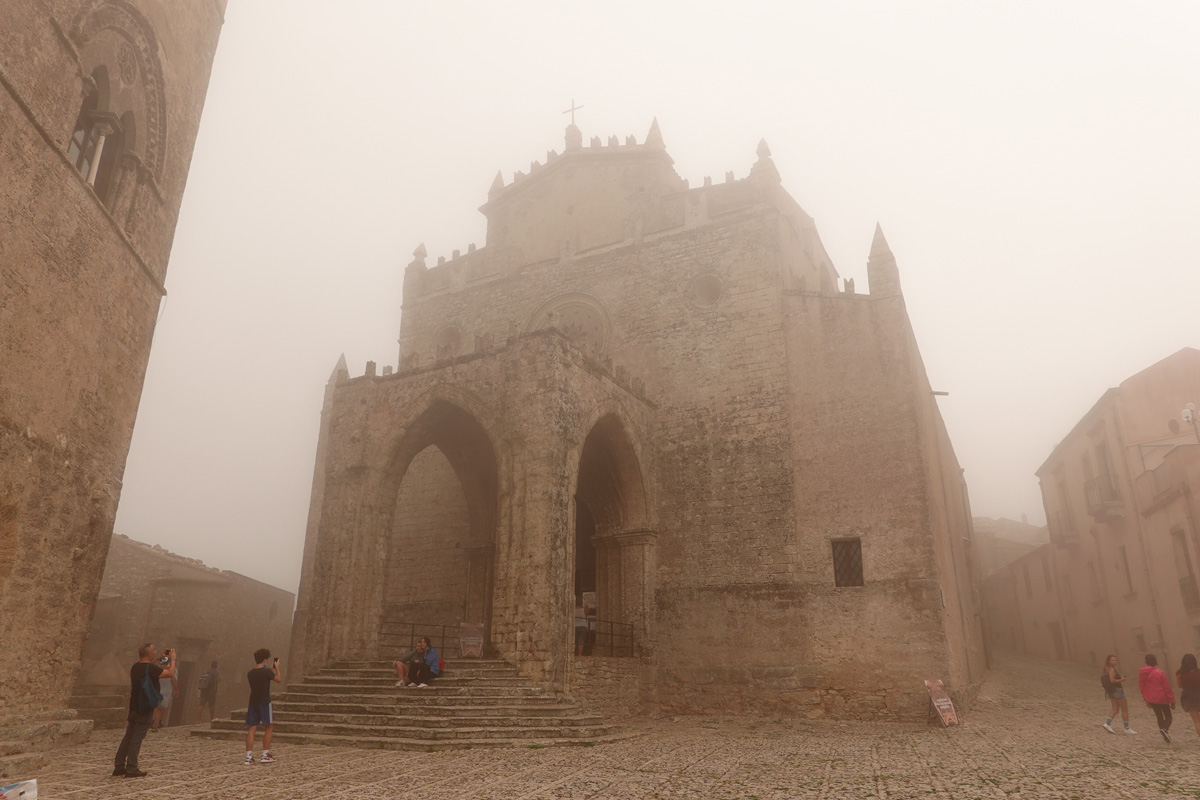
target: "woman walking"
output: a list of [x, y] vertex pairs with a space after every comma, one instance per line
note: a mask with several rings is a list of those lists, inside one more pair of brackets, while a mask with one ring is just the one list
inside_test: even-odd
[[1172, 710], [1175, 705], [1175, 697], [1164, 671], [1157, 667], [1157, 657], [1152, 653], [1145, 656], [1145, 664], [1139, 672], [1139, 688], [1146, 704], [1154, 711], [1160, 733], [1166, 742], [1171, 743], [1169, 731], [1172, 721]]
[[1111, 702], [1110, 714], [1103, 726], [1109, 733], [1117, 733], [1112, 727], [1113, 720], [1119, 711], [1123, 720], [1125, 734], [1133, 734], [1137, 733], [1130, 728], [1128, 706], [1122, 684], [1125, 680], [1117, 669], [1117, 658], [1114, 654], [1106, 657], [1101, 677], [1106, 696]]
[[1198, 668], [1196, 655], [1190, 653], [1183, 656], [1181, 666], [1177, 673], [1177, 679], [1181, 689], [1180, 703], [1182, 710], [1188, 713], [1191, 717], [1198, 735], [1200, 735], [1200, 668]]

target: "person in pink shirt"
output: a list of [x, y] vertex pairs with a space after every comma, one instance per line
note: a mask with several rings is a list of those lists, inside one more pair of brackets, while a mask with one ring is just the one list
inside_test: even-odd
[[1145, 656], [1146, 666], [1142, 667], [1139, 673], [1139, 688], [1145, 702], [1155, 713], [1160, 733], [1166, 742], [1171, 742], [1169, 731], [1172, 721], [1172, 710], [1175, 705], [1175, 697], [1166, 674], [1157, 665], [1157, 657], [1151, 652]]

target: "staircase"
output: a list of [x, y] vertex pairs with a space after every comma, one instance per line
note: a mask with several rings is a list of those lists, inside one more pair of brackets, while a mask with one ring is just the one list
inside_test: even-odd
[[88, 685], [82, 686], [76, 685], [75, 693], [68, 701], [69, 707], [76, 710], [78, 718], [93, 720], [93, 730], [125, 728], [129, 701], [129, 686], [117, 687]]
[[[328, 667], [273, 698], [274, 741], [403, 750], [435, 750], [518, 746], [587, 745], [620, 740], [633, 735], [603, 721], [599, 715], [585, 712], [575, 702], [559, 700], [522, 677], [512, 665], [496, 659], [458, 659], [447, 661], [444, 673], [429, 688], [394, 687], [396, 679], [390, 663], [383, 661], [347, 661]], [[244, 739], [244, 708], [223, 719], [213, 720], [211, 728], [192, 729], [191, 735], [222, 739]]]

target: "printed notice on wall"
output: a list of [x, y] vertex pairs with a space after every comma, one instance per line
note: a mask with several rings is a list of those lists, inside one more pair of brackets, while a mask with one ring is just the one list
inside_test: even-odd
[[460, 655], [465, 658], [480, 658], [482, 655], [485, 636], [485, 628], [484, 623], [460, 623]]
[[948, 727], [959, 723], [952, 701], [945, 689], [941, 680], [926, 680], [925, 683], [933, 706], [937, 712], [944, 726]]

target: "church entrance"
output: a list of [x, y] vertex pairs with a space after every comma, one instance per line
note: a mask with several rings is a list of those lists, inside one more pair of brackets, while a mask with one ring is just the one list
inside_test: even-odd
[[[576, 601], [584, 603], [587, 634], [581, 637], [577, 632], [576, 655], [602, 655], [631, 656], [636, 653], [646, 605], [647, 578], [640, 568], [647, 523], [645, 490], [638, 458], [623, 424], [614, 414], [599, 419], [586, 438], [580, 460], [576, 493], [574, 587]], [[578, 605], [572, 625], [580, 626]]]
[[485, 431], [472, 415], [451, 403], [439, 402], [426, 411], [410, 428], [394, 460], [391, 530], [388, 545], [384, 605], [380, 621], [380, 656], [395, 657], [408, 651], [418, 636], [428, 636], [443, 655], [457, 656], [459, 626], [463, 623], [483, 623], [490, 630], [496, 517], [497, 460]]

